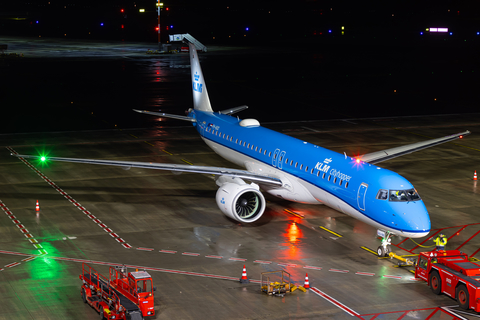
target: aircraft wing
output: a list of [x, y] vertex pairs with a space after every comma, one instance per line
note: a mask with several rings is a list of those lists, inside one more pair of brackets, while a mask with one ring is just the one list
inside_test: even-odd
[[249, 180], [253, 182], [278, 186], [282, 186], [283, 185], [280, 179], [273, 177], [255, 174], [245, 170], [217, 167], [201, 166], [177, 164], [171, 164], [147, 162], [136, 162], [124, 161], [102, 160], [82, 159], [72, 158], [47, 157], [43, 160], [41, 156], [12, 154], [11, 155], [21, 158], [27, 158], [36, 159], [40, 161], [56, 161], [105, 165], [117, 166], [129, 169], [130, 167], [139, 168], [165, 170], [175, 172], [180, 172], [199, 173], [235, 177]]
[[407, 145], [384, 150], [366, 154], [356, 157], [361, 160], [368, 163], [375, 164], [417, 151], [434, 146], [447, 142], [449, 142], [467, 135], [471, 132], [467, 130], [467, 131], [443, 137], [420, 142]]

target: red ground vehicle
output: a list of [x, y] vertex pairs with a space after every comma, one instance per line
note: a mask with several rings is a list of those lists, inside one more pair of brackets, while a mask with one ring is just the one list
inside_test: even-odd
[[423, 279], [428, 283], [435, 294], [439, 294], [443, 293], [455, 299], [463, 309], [472, 309], [480, 313], [480, 265], [469, 261], [467, 255], [457, 250], [447, 250], [445, 251], [438, 251], [424, 252], [420, 253], [416, 264], [415, 277]]
[[102, 319], [122, 319], [141, 320], [145, 316], [151, 316], [155, 314], [154, 307], [154, 297], [153, 293], [156, 288], [152, 287], [152, 281], [151, 277], [146, 271], [126, 272], [126, 267], [116, 268], [110, 267], [109, 272], [109, 280], [87, 264], [83, 263], [82, 268], [82, 273], [79, 277], [82, 282], [81, 293], [83, 301], [97, 310], [100, 314]]

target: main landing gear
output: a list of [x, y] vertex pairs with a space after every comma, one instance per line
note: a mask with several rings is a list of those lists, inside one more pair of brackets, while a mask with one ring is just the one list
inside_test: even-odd
[[391, 237], [394, 235], [388, 231], [377, 230], [377, 234], [382, 237], [382, 241], [381, 245], [377, 248], [377, 253], [379, 257], [387, 257], [391, 251], [391, 246], [390, 248], [391, 242]]

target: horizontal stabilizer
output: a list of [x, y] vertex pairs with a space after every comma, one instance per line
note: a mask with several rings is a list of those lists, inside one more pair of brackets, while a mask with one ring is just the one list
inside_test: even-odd
[[440, 138], [433, 139], [425, 141], [402, 146], [375, 152], [362, 155], [357, 158], [365, 162], [373, 164], [379, 163], [388, 160], [424, 149], [455, 140], [463, 137], [470, 134], [470, 131], [467, 131], [460, 133], [455, 134]]
[[247, 107], [249, 106], [243, 105], [241, 106], [232, 108], [219, 111], [220, 114], [230, 115], [244, 110], [249, 108]]
[[161, 117], [170, 118], [174, 119], [187, 121], [191, 122], [195, 122], [197, 121], [193, 118], [187, 116], [175, 115], [164, 113], [154, 112], [142, 110], [132, 109], [136, 112], [146, 114], [153, 115]]

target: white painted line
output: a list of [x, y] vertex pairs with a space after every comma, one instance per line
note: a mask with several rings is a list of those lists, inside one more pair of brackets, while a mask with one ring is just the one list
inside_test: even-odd
[[132, 246], [127, 243], [122, 243], [122, 247], [123, 246], [128, 249], [132, 248]]
[[161, 250], [158, 252], [172, 254], [176, 254], [177, 252], [178, 251], [166, 250]]
[[139, 250], [146, 251], [152, 251], [155, 249], [151, 248], [138, 247], [135, 249]]
[[14, 267], [21, 264], [22, 263], [17, 262], [15, 262], [4, 266], [5, 268], [9, 268]]
[[357, 272], [354, 274], [361, 275], [369, 276], [373, 276], [376, 274], [374, 273], [361, 272]]
[[256, 260], [252, 262], [255, 262], [253, 263], [266, 264], [271, 264], [272, 262], [270, 261]]
[[20, 260], [26, 262], [33, 260], [37, 258], [37, 256], [33, 256], [31, 257], [30, 257]]
[[183, 252], [182, 255], [194, 256], [198, 256], [201, 254], [197, 253]]
[[328, 270], [331, 272], [346, 273], [350, 272], [348, 271], [350, 270], [345, 270], [333, 269], [333, 268]]
[[337, 300], [323, 292], [317, 288], [313, 286], [310, 290], [336, 306], [352, 316], [360, 316], [357, 312], [343, 304]]
[[321, 270], [322, 268], [323, 267], [309, 266], [304, 266], [304, 268], [308, 269]]
[[387, 278], [402, 279], [402, 277], [400, 276], [387, 275], [383, 275], [382, 277]]
[[[468, 320], [469, 319], [459, 315], [448, 307], [439, 307], [447, 313], [454, 317], [456, 319], [464, 320]], [[458, 311], [456, 312], [460, 312], [462, 311]]]
[[296, 264], [282, 263], [277, 263], [277, 265], [288, 267], [294, 267], [298, 266]]
[[232, 257], [230, 258], [229, 259], [229, 260], [234, 261], [243, 261], [241, 262], [246, 261], [248, 260], [246, 259], [238, 258], [234, 258]]

